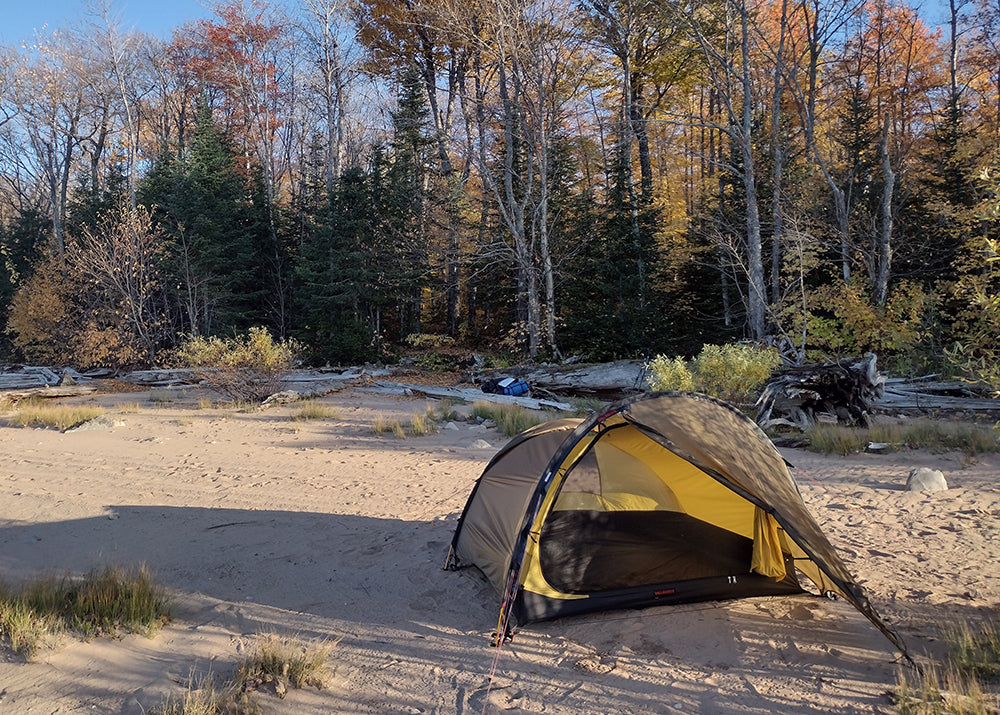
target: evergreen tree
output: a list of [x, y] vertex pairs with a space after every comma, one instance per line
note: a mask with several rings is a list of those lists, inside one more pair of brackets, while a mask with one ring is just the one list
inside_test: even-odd
[[11, 303], [17, 291], [30, 277], [51, 232], [51, 222], [42, 212], [35, 208], [27, 208], [18, 213], [0, 233], [0, 318], [0, 360], [11, 361], [18, 359], [8, 334], [4, 329]]
[[318, 362], [350, 363], [372, 358], [377, 328], [367, 320], [371, 315], [370, 273], [372, 222], [372, 207], [368, 184], [361, 168], [351, 168], [335, 181], [334, 192], [327, 208], [316, 216], [313, 229], [304, 242], [299, 255], [297, 271], [300, 324], [297, 334], [310, 348], [311, 357]]
[[262, 231], [260, 217], [247, 197], [246, 180], [238, 173], [234, 152], [229, 141], [213, 121], [211, 110], [203, 99], [198, 102], [195, 134], [189, 155], [179, 157], [161, 156], [140, 187], [139, 196], [144, 204], [156, 207], [158, 221], [168, 235], [172, 277], [178, 309], [180, 331], [195, 334], [225, 334], [263, 323], [260, 296], [261, 284], [254, 253], [254, 234]]

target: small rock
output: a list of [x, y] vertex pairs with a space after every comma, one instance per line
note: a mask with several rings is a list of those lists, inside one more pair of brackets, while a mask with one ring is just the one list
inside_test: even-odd
[[460, 428], [452, 421], [450, 421], [444, 425], [442, 429], [456, 431]]
[[907, 480], [906, 487], [909, 491], [920, 491], [931, 492], [944, 491], [948, 489], [946, 481], [942, 472], [924, 467], [911, 470]]
[[492, 449], [492, 445], [484, 440], [480, 439], [473, 442], [470, 446], [471, 449]]
[[300, 398], [300, 394], [293, 390], [286, 390], [271, 395], [262, 402], [262, 407], [266, 407], [274, 405], [280, 405], [287, 404], [298, 401]]

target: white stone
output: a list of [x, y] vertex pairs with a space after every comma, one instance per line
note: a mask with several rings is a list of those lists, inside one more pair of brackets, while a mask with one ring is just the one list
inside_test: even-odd
[[911, 470], [907, 480], [906, 487], [909, 491], [920, 491], [931, 492], [944, 491], [948, 489], [947, 483], [942, 472], [924, 467]]

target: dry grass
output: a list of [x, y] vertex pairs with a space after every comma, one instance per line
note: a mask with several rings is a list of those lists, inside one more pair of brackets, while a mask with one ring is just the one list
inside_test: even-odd
[[197, 680], [193, 676], [183, 697], [169, 697], [161, 706], [150, 710], [156, 715], [255, 715], [264, 711], [252, 697], [255, 692], [270, 689], [280, 698], [285, 698], [288, 688], [325, 687], [332, 674], [327, 664], [327, 660], [336, 643], [311, 644], [297, 639], [267, 633], [258, 635], [249, 649], [249, 654], [239, 662], [232, 677], [221, 683], [212, 674]]
[[314, 400], [305, 400], [292, 416], [292, 420], [297, 421], [319, 420], [326, 419], [337, 420], [341, 419], [340, 411], [334, 407], [319, 402]]
[[214, 676], [210, 674], [200, 679], [191, 678], [184, 696], [179, 698], [171, 696], [159, 707], [151, 709], [151, 715], [257, 715], [263, 711], [251, 698], [250, 693], [244, 692], [234, 680], [219, 684]]
[[49, 636], [68, 631], [87, 637], [113, 635], [122, 632], [151, 635], [170, 619], [168, 601], [160, 588], [154, 584], [147, 568], [143, 565], [132, 569], [110, 567], [89, 573], [83, 579], [59, 578], [42, 578], [14, 591], [0, 585], [0, 638], [10, 649], [29, 659]]
[[117, 412], [121, 414], [132, 414], [137, 413], [142, 409], [138, 402], [125, 402], [117, 405]]
[[13, 415], [7, 418], [7, 422], [12, 426], [25, 427], [40, 427], [57, 429], [64, 432], [104, 414], [104, 409], [96, 406], [86, 406], [47, 404], [33, 401], [26, 401], [18, 404]]
[[516, 404], [496, 403], [485, 401], [478, 401], [473, 404], [472, 411], [473, 416], [494, 421], [499, 431], [507, 437], [512, 437], [544, 421], [543, 416], [536, 412], [528, 410]]
[[894, 451], [905, 449], [924, 449], [934, 452], [959, 451], [970, 456], [1000, 451], [997, 429], [978, 424], [956, 421], [943, 421], [922, 419], [896, 423], [878, 423], [869, 428], [854, 428], [845, 426], [817, 424], [805, 433], [810, 449], [819, 453], [845, 455], [864, 452], [870, 443], [879, 443], [888, 445], [887, 449]]
[[1000, 669], [1000, 618], [995, 615], [975, 629], [967, 624], [959, 624], [946, 629], [945, 635], [950, 652], [946, 662], [943, 666], [934, 665], [915, 675], [905, 672], [899, 674], [897, 687], [894, 693], [897, 715], [995, 715], [1000, 712], [1000, 696], [994, 691], [988, 692], [984, 684], [996, 684]]
[[234, 680], [245, 691], [257, 689], [272, 684], [279, 697], [283, 697], [288, 687], [302, 688], [310, 686], [324, 688], [331, 674], [327, 667], [327, 660], [335, 644], [325, 643], [313, 645], [294, 638], [283, 637], [272, 633], [258, 635], [247, 656], [238, 666]]

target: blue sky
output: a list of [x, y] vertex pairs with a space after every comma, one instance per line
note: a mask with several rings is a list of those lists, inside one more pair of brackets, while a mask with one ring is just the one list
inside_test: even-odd
[[[0, 14], [0, 44], [15, 45], [33, 38], [36, 30], [42, 31], [45, 24], [47, 31], [65, 28], [75, 24], [82, 24], [89, 16], [87, 6], [99, 4], [81, 0], [0, 0], [4, 10]], [[134, 29], [152, 34], [164, 39], [169, 38], [171, 31], [186, 22], [215, 16], [207, 7], [213, 3], [203, 0], [111, 0], [112, 14], [120, 19], [120, 26], [123, 31]]]
[[[46, 24], [49, 31], [81, 23], [88, 18], [88, 4], [97, 4], [101, 0], [0, 0], [4, 7], [0, 19], [0, 44], [13, 45], [33, 38], [36, 29], [41, 31]], [[122, 30], [134, 29], [150, 33], [164, 39], [169, 38], [171, 31], [188, 21], [214, 17], [209, 7], [214, 4], [213, 0], [111, 0], [112, 12], [120, 18]], [[931, 27], [944, 23], [947, 18], [947, 0], [911, 0], [913, 5], [921, 7], [921, 15]]]

